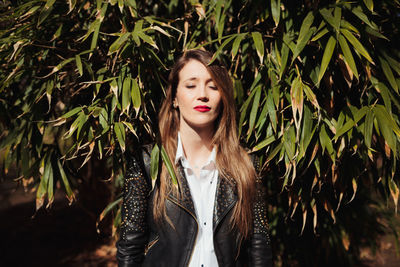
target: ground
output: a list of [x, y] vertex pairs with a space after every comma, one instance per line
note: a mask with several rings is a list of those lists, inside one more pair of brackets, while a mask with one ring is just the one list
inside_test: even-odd
[[[0, 244], [0, 266], [8, 267], [29, 266], [59, 266], [108, 267], [117, 266], [115, 258], [115, 239], [108, 234], [96, 231], [96, 218], [89, 215], [85, 208], [76, 203], [69, 206], [67, 201], [61, 194], [56, 196], [55, 203], [51, 209], [42, 209], [35, 213], [35, 195], [15, 186], [15, 181], [2, 181], [0, 185], [0, 234], [2, 238]], [[400, 266], [400, 256], [396, 255], [395, 237], [389, 235], [383, 237], [380, 241], [380, 247], [375, 255], [370, 249], [362, 249], [360, 256], [367, 267], [394, 267]]]

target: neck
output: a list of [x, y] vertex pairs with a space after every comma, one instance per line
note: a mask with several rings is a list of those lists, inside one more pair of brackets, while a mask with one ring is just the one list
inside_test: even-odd
[[184, 123], [181, 123], [179, 131], [180, 131], [181, 140], [186, 157], [189, 162], [194, 165], [202, 165], [207, 159], [211, 152], [213, 148], [212, 142], [213, 134], [214, 133], [213, 128], [208, 127], [202, 128], [194, 128]]

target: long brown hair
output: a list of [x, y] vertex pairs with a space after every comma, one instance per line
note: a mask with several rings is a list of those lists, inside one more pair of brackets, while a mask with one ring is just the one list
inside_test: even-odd
[[[219, 115], [215, 123], [215, 131], [212, 142], [216, 147], [216, 163], [221, 179], [227, 179], [235, 184], [237, 192], [238, 198], [231, 221], [232, 227], [236, 228], [244, 237], [248, 237], [249, 233], [252, 228], [252, 209], [253, 197], [255, 190], [255, 171], [251, 161], [247, 153], [240, 145], [237, 133], [236, 114], [233, 93], [233, 86], [232, 81], [225, 67], [216, 60], [210, 64], [212, 57], [212, 53], [201, 50], [191, 50], [184, 53], [175, 63], [169, 75], [166, 97], [161, 107], [159, 115], [159, 127], [162, 144], [172, 162], [175, 158], [177, 147], [177, 135], [180, 121], [179, 110], [173, 107], [173, 100], [175, 99], [177, 88], [179, 81], [179, 73], [184, 66], [191, 60], [196, 60], [203, 64], [207, 69], [221, 94], [222, 101]], [[165, 199], [170, 192], [179, 198], [179, 193], [176, 187], [173, 186], [165, 166], [163, 164], [160, 177], [159, 188], [156, 194], [153, 212], [156, 222], [166, 217], [165, 210]], [[182, 178], [177, 175], [178, 183], [179, 185]], [[177, 173], [177, 166], [174, 166], [176, 175]]]

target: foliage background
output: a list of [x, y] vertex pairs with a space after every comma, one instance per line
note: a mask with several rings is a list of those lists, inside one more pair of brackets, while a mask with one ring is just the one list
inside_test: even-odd
[[36, 209], [52, 206], [55, 190], [63, 190], [70, 201], [91, 198], [98, 189], [98, 180], [107, 193], [100, 205], [104, 212], [96, 211], [100, 222], [106, 216], [112, 218], [113, 232], [119, 224], [120, 187], [123, 181], [124, 151], [137, 149], [140, 144], [154, 140], [157, 134], [157, 112], [164, 94], [168, 68], [183, 51], [201, 47], [211, 51], [227, 65], [235, 84], [235, 100], [238, 107], [239, 129], [243, 144], [259, 155], [268, 175], [267, 180], [270, 225], [276, 264], [285, 266], [355, 265], [362, 246], [376, 247], [376, 237], [391, 229], [395, 232], [388, 205], [397, 211], [399, 177], [400, 123], [399, 119], [400, 55], [398, 47], [400, 7], [398, 0], [320, 1], [257, 1], [165, 1], [105, 0], [89, 1], [22, 0], [0, 2], [0, 121], [3, 174], [14, 164], [18, 169], [18, 182], [36, 191]]

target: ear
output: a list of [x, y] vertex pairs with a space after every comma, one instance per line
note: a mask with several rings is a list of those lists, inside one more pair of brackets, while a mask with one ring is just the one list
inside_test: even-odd
[[178, 107], [177, 99], [175, 98], [174, 97], [173, 103], [173, 107], [176, 108]]

